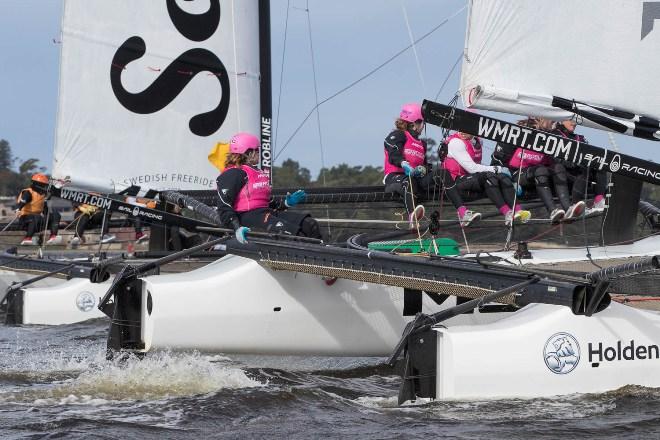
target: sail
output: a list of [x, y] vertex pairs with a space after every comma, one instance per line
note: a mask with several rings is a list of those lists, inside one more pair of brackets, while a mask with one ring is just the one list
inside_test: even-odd
[[269, 61], [269, 29], [261, 30], [269, 18], [260, 16], [262, 0], [155, 1], [151, 0], [66, 0], [63, 14], [59, 102], [53, 173], [55, 178], [69, 178], [77, 186], [116, 192], [131, 185], [138, 185], [146, 189], [214, 189], [217, 170], [207, 159], [208, 153], [218, 142], [227, 142], [234, 133], [243, 131], [270, 136], [270, 65], [264, 66], [268, 75], [261, 74], [261, 60]]
[[550, 1], [508, 0], [471, 0], [461, 78], [461, 91], [465, 106], [524, 115], [539, 116], [559, 120], [576, 116], [577, 122], [592, 127], [653, 140], [660, 140], [660, 90], [657, 86], [660, 56], [660, 1], [621, 0], [558, 0]]

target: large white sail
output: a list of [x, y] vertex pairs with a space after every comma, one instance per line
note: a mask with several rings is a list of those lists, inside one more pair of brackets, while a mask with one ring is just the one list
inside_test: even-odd
[[660, 140], [660, 89], [657, 85], [660, 64], [660, 1], [624, 0], [565, 0], [543, 1], [521, 0], [471, 0], [461, 81], [461, 92], [466, 106], [518, 114], [563, 119], [578, 114], [577, 123], [654, 140]]
[[60, 97], [53, 174], [57, 178], [69, 177], [75, 185], [117, 191], [133, 184], [148, 189], [206, 189], [214, 187], [217, 170], [207, 161], [207, 154], [217, 142], [226, 142], [236, 131], [262, 132], [262, 111], [260, 103], [260, 21], [258, 0], [202, 0], [194, 1], [112, 0], [67, 0], [64, 7], [60, 83]]

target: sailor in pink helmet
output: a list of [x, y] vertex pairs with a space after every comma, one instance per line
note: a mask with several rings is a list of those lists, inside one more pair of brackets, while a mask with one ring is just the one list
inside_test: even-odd
[[[535, 188], [538, 195], [549, 213], [550, 220], [554, 223], [564, 219], [572, 218], [581, 214], [580, 207], [571, 205], [568, 189], [566, 171], [562, 165], [554, 161], [552, 157], [543, 153], [517, 147], [508, 162], [508, 167], [513, 174], [512, 178], [514, 182], [519, 182], [521, 188]], [[526, 120], [518, 121], [518, 125], [526, 125], [538, 130], [551, 132], [553, 123], [550, 119], [538, 118], [530, 118]], [[553, 199], [552, 188], [554, 188], [560, 206], [556, 205]]]
[[427, 146], [419, 137], [424, 127], [424, 122], [420, 104], [414, 103], [403, 105], [399, 117], [395, 122], [395, 129], [384, 140], [384, 176], [385, 191], [397, 193], [403, 197], [411, 225], [425, 214], [423, 205], [415, 205], [415, 197], [432, 197], [434, 192], [442, 191], [443, 186], [448, 197], [457, 210], [461, 225], [466, 226], [481, 217], [480, 213], [472, 212], [465, 207], [449, 173], [442, 172], [438, 173], [429, 172], [430, 168], [426, 158]]
[[237, 241], [247, 243], [246, 234], [253, 228], [275, 233], [284, 233], [323, 239], [317, 222], [309, 214], [284, 211], [304, 201], [306, 194], [302, 189], [286, 196], [284, 202], [271, 200], [271, 187], [268, 174], [255, 167], [259, 159], [260, 142], [257, 137], [248, 133], [237, 133], [231, 138], [230, 149], [225, 162], [225, 169], [216, 180], [219, 199], [218, 212], [224, 225], [235, 229]]
[[482, 165], [482, 159], [483, 153], [481, 139], [468, 133], [458, 132], [444, 140], [448, 147], [448, 152], [442, 166], [453, 178], [459, 191], [481, 195], [486, 195], [496, 206], [505, 219], [505, 225], [510, 226], [514, 221], [526, 223], [531, 216], [530, 212], [522, 209], [521, 205], [515, 201], [516, 197], [515, 191], [511, 178], [511, 174], [507, 167], [492, 165]]

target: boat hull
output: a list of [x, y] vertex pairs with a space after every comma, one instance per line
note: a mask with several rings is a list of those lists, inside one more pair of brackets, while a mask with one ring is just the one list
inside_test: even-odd
[[16, 324], [29, 324], [52, 325], [70, 324], [96, 318], [106, 317], [98, 308], [99, 300], [109, 289], [110, 283], [108, 282], [98, 284], [92, 283], [87, 279], [74, 279], [54, 286], [21, 289], [13, 300], [21, 303], [14, 304]]
[[476, 326], [455, 326], [437, 329], [437, 373], [435, 386], [437, 399], [473, 399], [478, 398], [545, 397], [575, 393], [601, 393], [629, 385], [660, 387], [660, 314], [613, 303], [607, 309], [590, 317], [574, 315], [568, 308], [548, 305], [530, 305], [495, 323]]
[[[404, 290], [399, 288], [339, 279], [329, 287], [319, 276], [265, 269], [253, 260], [235, 256], [228, 256], [205, 267], [186, 273], [142, 278], [141, 320], [141, 337], [145, 351], [156, 349], [198, 350], [224, 353], [295, 354], [345, 356], [388, 356], [400, 338], [405, 325], [413, 318], [402, 316], [404, 304]], [[493, 321], [501, 318], [505, 313], [475, 313], [457, 316], [451, 322], [469, 325]], [[456, 304], [456, 299], [452, 296], [439, 306], [424, 294], [422, 308], [424, 313], [432, 313]]]

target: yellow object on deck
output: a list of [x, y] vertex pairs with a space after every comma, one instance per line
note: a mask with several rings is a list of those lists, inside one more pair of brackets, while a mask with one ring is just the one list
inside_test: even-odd
[[230, 143], [218, 142], [212, 149], [208, 155], [208, 159], [210, 163], [214, 165], [220, 172], [224, 171], [225, 166], [224, 166], [227, 155], [229, 152]]

